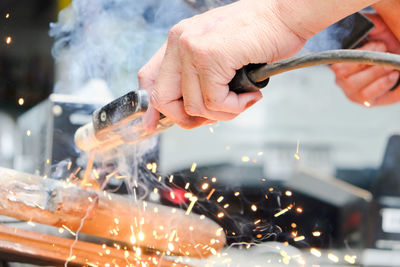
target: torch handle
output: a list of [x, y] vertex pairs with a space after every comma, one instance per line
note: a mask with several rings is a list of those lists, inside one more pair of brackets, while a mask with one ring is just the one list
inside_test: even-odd
[[258, 91], [266, 86], [267, 86], [268, 82], [269, 82], [269, 78], [260, 82], [257, 82], [252, 79], [252, 75], [255, 73], [263, 67], [267, 65], [268, 64], [249, 64], [240, 69], [236, 71], [236, 74], [229, 84], [230, 91], [237, 93], [253, 92]]

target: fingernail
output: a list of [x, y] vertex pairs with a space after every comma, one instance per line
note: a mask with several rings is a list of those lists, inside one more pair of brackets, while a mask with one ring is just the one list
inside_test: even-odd
[[391, 73], [389, 76], [389, 80], [392, 82], [396, 82], [398, 80], [399, 76], [399, 72], [396, 71], [396, 72]]
[[258, 100], [251, 100], [248, 102], [247, 103], [245, 107], [246, 109], [250, 107], [255, 104]]

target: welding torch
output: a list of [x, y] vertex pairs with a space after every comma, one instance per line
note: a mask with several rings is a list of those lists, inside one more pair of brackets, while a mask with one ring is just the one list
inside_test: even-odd
[[[149, 105], [149, 100], [147, 92], [142, 89], [138, 90], [132, 91], [95, 111], [92, 116], [92, 122], [80, 127], [75, 134], [75, 142], [78, 147], [84, 151], [94, 150], [92, 149], [105, 150], [111, 149], [123, 144], [135, 144], [157, 134], [173, 125], [173, 121], [161, 114], [160, 119], [155, 130], [150, 133], [143, 128], [141, 116], [146, 112]], [[267, 64], [250, 64], [237, 71], [235, 76], [229, 84], [229, 89], [235, 93], [252, 92], [257, 91], [267, 86], [270, 77], [288, 71], [311, 66], [325, 64], [331, 64], [345, 62], [372, 65], [378, 65], [395, 69], [400, 71], [400, 55], [388, 53], [368, 51], [340, 49], [307, 54], [302, 56], [297, 56]]]

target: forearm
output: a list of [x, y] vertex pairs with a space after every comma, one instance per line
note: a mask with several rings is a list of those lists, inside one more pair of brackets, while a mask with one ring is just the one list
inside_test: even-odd
[[[339, 20], [366, 7], [379, 2], [379, 0], [276, 0], [272, 2], [272, 7], [278, 17], [294, 32], [302, 38], [306, 40], [310, 38], [315, 34], [321, 31], [325, 28]], [[395, 0], [391, 2], [400, 2]]]
[[400, 39], [400, 22], [399, 18], [400, 10], [400, 0], [385, 0], [375, 4], [373, 7], [379, 14], [382, 18], [386, 24], [397, 38], [399, 41]]

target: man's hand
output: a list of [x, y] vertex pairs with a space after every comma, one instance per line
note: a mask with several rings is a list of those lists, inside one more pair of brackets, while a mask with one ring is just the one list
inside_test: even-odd
[[[400, 87], [394, 90], [390, 90], [395, 86], [399, 79], [399, 72], [394, 70], [378, 66], [371, 66], [359, 64], [339, 63], [331, 66], [336, 76], [336, 83], [342, 88], [344, 93], [352, 101], [367, 106], [388, 105], [400, 101]], [[368, 15], [370, 19], [374, 22], [375, 27], [368, 36], [368, 43], [358, 49], [383, 52], [400, 53], [400, 43], [378, 15]]]
[[332, 0], [328, 1], [314, 0], [241, 0], [232, 4], [218, 8], [182, 21], [172, 28], [167, 41], [146, 65], [139, 72], [139, 86], [147, 90], [150, 97], [150, 106], [143, 119], [144, 126], [149, 132], [155, 128], [161, 112], [175, 123], [185, 128], [192, 128], [219, 120], [231, 120], [259, 100], [262, 96], [260, 92], [256, 92], [237, 94], [229, 91], [228, 84], [234, 76], [237, 70], [250, 63], [267, 63], [292, 56], [300, 50], [307, 39], [331, 24], [348, 15], [379, 0], [346, 0], [344, 5], [343, 0]]
[[264, 63], [295, 54], [304, 44], [305, 40], [301, 38], [284, 25], [268, 6], [266, 1], [252, 0], [254, 1], [240, 1], [227, 6], [221, 7], [182, 21], [172, 28], [167, 41], [146, 65], [139, 72], [139, 84], [141, 88], [145, 88], [149, 93], [152, 106], [145, 116], [144, 120], [146, 128], [150, 129], [154, 128], [159, 115], [156, 109], [184, 128], [191, 128], [221, 120], [230, 120], [262, 98], [261, 92], [256, 92], [237, 94], [229, 91], [228, 84], [234, 76], [236, 70], [250, 63]]

